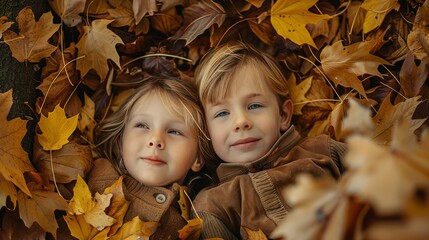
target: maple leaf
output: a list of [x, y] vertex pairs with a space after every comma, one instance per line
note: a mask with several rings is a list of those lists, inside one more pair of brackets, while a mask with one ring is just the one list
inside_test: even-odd
[[156, 1], [154, 0], [148, 0], [144, 1], [138, 0], [133, 0], [133, 4], [132, 7], [134, 14], [135, 23], [138, 24], [146, 14], [149, 14], [151, 16], [158, 10], [157, 8]]
[[5, 16], [1, 16], [0, 19], [0, 40], [2, 37], [3, 32], [7, 30], [13, 23], [14, 22], [7, 22], [7, 17]]
[[407, 36], [407, 46], [417, 59], [422, 59], [427, 56], [428, 56], [427, 49], [429, 33], [429, 29], [426, 26], [429, 20], [429, 16], [428, 12], [429, 8], [429, 2], [425, 1], [419, 9], [417, 10], [411, 32]]
[[0, 209], [6, 206], [7, 198], [9, 195], [10, 200], [15, 208], [16, 205], [17, 197], [17, 193], [15, 185], [11, 182], [7, 180], [0, 174]]
[[26, 226], [30, 228], [33, 223], [36, 222], [46, 231], [49, 232], [56, 238], [56, 230], [58, 227], [55, 216], [54, 211], [57, 210], [67, 210], [68, 205], [65, 199], [61, 197], [58, 193], [44, 190], [36, 186], [32, 182], [29, 184], [32, 194], [32, 198], [25, 195], [20, 190], [18, 193], [18, 200], [19, 210], [20, 216]]
[[388, 0], [384, 1], [374, 0], [364, 0], [361, 6], [363, 9], [367, 10], [365, 17], [363, 28], [364, 34], [365, 34], [378, 27], [382, 24], [386, 15], [394, 8], [397, 12], [399, 9], [400, 5], [398, 1], [396, 0]]
[[[345, 107], [344, 101], [341, 102], [334, 105], [332, 103], [333, 108], [332, 110], [327, 117], [323, 120], [317, 121], [309, 132], [307, 136], [316, 136], [322, 134], [327, 134], [334, 138], [338, 140], [341, 135], [341, 125], [343, 117], [344, 119], [346, 106]], [[330, 129], [333, 128], [333, 133], [331, 134], [332, 130]]]
[[137, 215], [136, 217], [135, 217], [131, 220], [122, 225], [122, 226], [117, 233], [109, 238], [109, 239], [113, 240], [132, 239], [136, 239], [149, 240], [151, 235], [155, 233], [157, 227], [158, 227], [159, 223], [155, 222], [145, 222], [141, 220]]
[[403, 90], [405, 97], [414, 97], [418, 95], [427, 78], [429, 75], [429, 57], [423, 58], [419, 66], [416, 66], [414, 59], [414, 55], [410, 52], [408, 52], [406, 57], [402, 65], [401, 69], [399, 73], [401, 88]]
[[191, 208], [189, 200], [188, 202], [188, 197], [186, 196], [185, 189], [182, 187], [180, 187], [180, 191], [179, 193], [180, 197], [178, 201], [179, 205], [181, 209], [181, 216], [186, 220], [190, 220], [190, 208]]
[[68, 138], [75, 130], [77, 125], [78, 115], [68, 118], [66, 117], [64, 109], [57, 105], [53, 112], [48, 113], [48, 118], [42, 115], [38, 124], [43, 134], [37, 134], [39, 143], [40, 143], [45, 151], [57, 150], [61, 149], [63, 145], [69, 142]]
[[182, 27], [173, 35], [172, 39], [185, 39], [186, 41], [185, 45], [187, 45], [191, 42], [198, 36], [215, 24], [219, 27], [222, 25], [225, 20], [226, 14], [224, 9], [222, 5], [211, 0], [202, 0], [185, 8], [183, 13], [184, 17], [184, 22]]
[[308, 92], [312, 84], [312, 76], [309, 77], [303, 80], [301, 83], [297, 84], [296, 82], [296, 78], [294, 74], [292, 74], [288, 81], [289, 83], [291, 99], [294, 104], [293, 113], [293, 114], [297, 115], [301, 115], [302, 113], [302, 109], [305, 105], [307, 103], [311, 100], [305, 97], [306, 93]]
[[123, 224], [123, 219], [127, 211], [129, 206], [129, 202], [126, 200], [123, 192], [122, 185], [123, 176], [120, 176], [118, 180], [114, 182], [111, 186], [105, 189], [103, 193], [105, 195], [112, 195], [111, 201], [109, 206], [106, 210], [105, 213], [116, 220], [114, 224], [110, 227], [109, 236], [115, 233]]
[[307, 24], [315, 24], [324, 19], [328, 19], [332, 17], [325, 14], [321, 15], [312, 13], [307, 10], [314, 5], [318, 0], [285, 0], [283, 1], [278, 1], [272, 6], [271, 11], [271, 15], [270, 19], [273, 26], [277, 33], [286, 39], [286, 38], [299, 45], [306, 44], [317, 48], [306, 27]]
[[84, 57], [77, 60], [77, 68], [80, 72], [82, 78], [86, 75], [90, 69], [94, 69], [103, 81], [106, 78], [109, 68], [107, 60], [110, 59], [118, 66], [120, 66], [119, 55], [116, 49], [116, 44], [124, 44], [121, 38], [106, 27], [114, 20], [99, 19], [92, 21], [91, 26], [84, 26], [84, 33], [77, 44], [78, 52], [78, 57]]
[[[5, 93], [0, 93], [0, 126], [2, 126], [2, 131], [0, 131], [0, 172], [3, 177], [14, 184], [29, 196], [31, 196], [30, 190], [29, 190], [24, 178], [23, 173], [29, 171], [35, 171], [28, 157], [28, 155], [21, 146], [21, 142], [26, 133], [26, 127], [27, 121], [15, 118], [9, 121], [7, 119], [12, 103], [12, 90], [10, 90]], [[12, 192], [3, 192], [12, 197], [16, 194], [13, 190]]]
[[263, 233], [261, 229], [255, 230], [250, 229], [246, 227], [242, 227], [244, 228], [246, 233], [247, 233], [248, 238], [246, 239], [251, 240], [268, 240], [267, 236]]
[[330, 46], [324, 47], [320, 54], [321, 66], [326, 75], [337, 85], [341, 85], [345, 87], [350, 87], [356, 90], [357, 92], [366, 97], [365, 89], [358, 77], [364, 74], [368, 74], [382, 77], [381, 73], [377, 69], [380, 64], [390, 65], [390, 63], [383, 59], [374, 55], [370, 54], [374, 41], [361, 42], [355, 43], [347, 46], [343, 46], [342, 41], [338, 41]]
[[109, 239], [107, 235], [109, 231], [109, 228], [106, 228], [100, 232], [94, 227], [88, 223], [86, 221], [83, 215], [76, 215], [68, 213], [67, 214], [67, 215], [63, 217], [67, 225], [70, 230], [71, 235], [75, 237], [80, 240], [89, 240], [87, 239], [96, 240], [102, 240]]
[[81, 108], [81, 112], [79, 116], [79, 119], [77, 127], [86, 137], [89, 141], [89, 142], [93, 142], [93, 134], [96, 124], [97, 124], [94, 118], [95, 114], [95, 104], [90, 97], [87, 96], [87, 94], [84, 94], [84, 99], [85, 105]]
[[107, 227], [112, 225], [115, 221], [115, 219], [107, 215], [104, 210], [110, 205], [110, 201], [112, 197], [113, 193], [105, 194], [99, 194], [98, 191], [95, 195], [94, 200], [92, 198], [91, 192], [82, 177], [78, 176], [76, 183], [73, 189], [73, 198], [71, 199], [69, 204], [70, 208], [69, 213], [77, 215], [83, 215], [86, 222], [90, 224], [96, 228], [100, 231]]
[[389, 144], [391, 140], [391, 136], [394, 124], [394, 123], [400, 119], [409, 119], [411, 121], [410, 130], [414, 131], [418, 128], [424, 123], [426, 119], [415, 119], [411, 120], [417, 106], [422, 101], [418, 101], [420, 97], [416, 97], [410, 98], [406, 100], [395, 105], [390, 104], [390, 94], [388, 94], [383, 101], [377, 113], [373, 118], [375, 125], [375, 129], [372, 133], [371, 138], [380, 144]]
[[69, 27], [73, 27], [82, 22], [82, 18], [79, 14], [83, 12], [85, 8], [85, 0], [52, 0], [48, 1], [52, 9], [57, 15], [61, 17], [62, 21]]
[[3, 34], [6, 44], [8, 44], [11, 50], [12, 54], [19, 62], [23, 62], [27, 60], [31, 62], [38, 62], [45, 58], [50, 56], [50, 55], [57, 47], [48, 43], [48, 41], [54, 33], [58, 31], [60, 24], [53, 24], [53, 16], [51, 12], [44, 13], [40, 18], [38, 23], [35, 20], [34, 13], [30, 7], [26, 7], [19, 12], [16, 20], [20, 29], [19, 35], [10, 30], [5, 31]]

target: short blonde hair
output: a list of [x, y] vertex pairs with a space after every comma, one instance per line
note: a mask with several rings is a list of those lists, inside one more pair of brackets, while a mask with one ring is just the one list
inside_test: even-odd
[[121, 175], [127, 172], [122, 162], [122, 139], [125, 127], [129, 117], [129, 113], [136, 103], [140, 98], [149, 94], [156, 94], [160, 96], [163, 103], [171, 113], [184, 118], [185, 124], [191, 131], [198, 142], [199, 157], [203, 159], [214, 154], [209, 146], [209, 140], [206, 136], [206, 132], [204, 115], [201, 104], [200, 104], [195, 86], [191, 83], [181, 79], [162, 77], [151, 77], [143, 81], [139, 88], [134, 91], [115, 112], [111, 113], [96, 129], [95, 142], [100, 154], [110, 160]]
[[205, 106], [208, 103], [214, 103], [223, 98], [227, 95], [232, 81], [232, 77], [239, 67], [250, 66], [261, 71], [261, 75], [266, 77], [260, 81], [266, 81], [267, 85], [276, 93], [280, 105], [286, 100], [290, 99], [289, 94], [289, 86], [278, 62], [270, 55], [242, 42], [234, 41], [225, 44], [213, 49], [205, 55], [202, 61], [198, 66], [195, 72], [195, 79], [199, 94], [200, 99]]

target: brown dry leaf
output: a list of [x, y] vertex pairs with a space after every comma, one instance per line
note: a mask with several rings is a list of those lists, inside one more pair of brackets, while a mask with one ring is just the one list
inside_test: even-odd
[[348, 102], [349, 102], [349, 108], [344, 119], [342, 120], [341, 135], [344, 136], [352, 134], [358, 134], [369, 135], [374, 128], [374, 124], [371, 118], [371, 110], [363, 105], [359, 104], [357, 100], [351, 97]]
[[429, 75], [429, 58], [427, 57], [423, 58], [418, 67], [414, 60], [414, 55], [410, 52], [408, 52], [407, 56], [404, 61], [402, 65], [401, 69], [399, 73], [401, 88], [403, 90], [405, 97], [414, 97], [418, 95], [421, 89]]
[[309, 77], [305, 79], [298, 84], [296, 82], [296, 78], [295, 74], [292, 74], [290, 78], [288, 79], [290, 90], [291, 99], [294, 104], [293, 114], [296, 115], [301, 115], [302, 113], [302, 108], [310, 101], [306, 96], [306, 95], [310, 88], [312, 84], [312, 76]]
[[380, 26], [383, 22], [385, 17], [390, 11], [394, 9], [394, 10], [398, 11], [400, 6], [398, 0], [387, 0], [383, 1], [377, 0], [366, 0], [362, 2], [361, 8], [367, 10], [365, 17], [363, 28], [363, 30], [364, 34], [365, 34]]
[[348, 28], [351, 29], [352, 34], [357, 34], [362, 31], [364, 22], [365, 14], [365, 12], [360, 9], [361, 3], [362, 2], [356, 1], [351, 1], [349, 6], [348, 7], [346, 12]]
[[[63, 106], [67, 103], [65, 110], [68, 116], [75, 115], [80, 112], [81, 102], [79, 98], [75, 93], [75, 90], [79, 83], [78, 73], [76, 75], [76, 64], [73, 60], [76, 56], [76, 51], [75, 44], [71, 43], [69, 47], [62, 52], [58, 48], [46, 61], [46, 65], [42, 71], [42, 83], [36, 87], [41, 91], [42, 91], [43, 97], [39, 97], [38, 101], [37, 110], [45, 115], [49, 112], [54, 110], [55, 106], [59, 104]], [[73, 109], [72, 106], [74, 106], [77, 105], [79, 109]], [[64, 60], [66, 64], [64, 68]]]
[[202, 228], [202, 219], [198, 218], [194, 218], [194, 219], [189, 220], [185, 226], [177, 232], [179, 232], [179, 238], [182, 240], [199, 240]]
[[222, 5], [211, 0], [202, 0], [186, 8], [183, 13], [184, 17], [184, 21], [183, 25], [175, 34], [172, 38], [177, 40], [178, 39], [186, 39], [186, 46], [191, 42], [198, 36], [215, 24], [219, 27], [222, 25], [225, 20], [226, 14], [224, 9]]
[[77, 215], [83, 215], [86, 222], [90, 224], [96, 228], [100, 231], [109, 226], [114, 225], [115, 219], [109, 216], [105, 213], [105, 209], [110, 205], [110, 201], [112, 197], [112, 193], [107, 194], [103, 194], [95, 193], [94, 200], [87, 185], [80, 175], [78, 176], [76, 184], [73, 190], [74, 194], [69, 204], [70, 208], [69, 213]]
[[51, 153], [43, 150], [39, 145], [34, 145], [33, 162], [38, 170], [48, 175], [53, 182], [52, 169], [52, 164], [55, 174], [55, 180], [59, 183], [68, 183], [74, 180], [76, 180], [78, 175], [85, 177], [92, 167], [93, 158], [90, 146], [78, 144], [75, 140], [70, 140], [72, 141], [62, 146], [62, 148]]
[[183, 20], [182, 18], [177, 12], [176, 8], [172, 8], [166, 11], [165, 11], [160, 14], [155, 14], [155, 15], [151, 17], [151, 27], [156, 30], [165, 34], [166, 35], [173, 35], [182, 25]]
[[[4, 178], [14, 184], [29, 196], [31, 196], [30, 190], [28, 188], [24, 178], [23, 173], [29, 171], [35, 171], [28, 157], [28, 155], [21, 146], [21, 142], [27, 131], [26, 125], [27, 121], [16, 118], [9, 121], [7, 120], [12, 104], [12, 90], [10, 90], [5, 93], [0, 93], [0, 124], [2, 131], [0, 131], [0, 172]], [[17, 193], [13, 191], [11, 192], [5, 192], [6, 195], [12, 196]]]
[[345, 87], [349, 87], [354, 89], [361, 95], [366, 97], [366, 93], [361, 81], [357, 77], [366, 74], [382, 77], [381, 73], [377, 69], [380, 64], [390, 65], [390, 63], [380, 57], [370, 54], [373, 44], [375, 40], [372, 41], [362, 42], [355, 43], [347, 46], [343, 46], [342, 41], [336, 41], [333, 45], [324, 47], [320, 55], [321, 65], [324, 72], [335, 85], [341, 85]]
[[145, 15], [148, 14], [151, 16], [159, 9], [157, 9], [156, 0], [148, 0], [144, 1], [138, 0], [133, 0], [132, 9], [133, 9], [135, 22], [136, 24], [140, 23], [140, 22]]
[[12, 203], [14, 208], [16, 207], [17, 195], [17, 191], [15, 185], [11, 182], [7, 180], [0, 174], [0, 209], [6, 206], [7, 198], [8, 196]]
[[[333, 109], [332, 110], [328, 116], [323, 120], [315, 122], [314, 126], [312, 128], [308, 134], [308, 136], [316, 136], [322, 134], [327, 134], [338, 140], [341, 135], [341, 127], [342, 119], [344, 118], [346, 110], [346, 105], [345, 107], [344, 101], [343, 101], [334, 105]], [[331, 136], [334, 135], [336, 136]]]
[[[286, 239], [300, 239], [304, 240], [319, 239], [325, 239], [319, 235], [322, 228], [328, 224], [336, 228], [341, 231], [343, 224], [345, 224], [346, 211], [346, 207], [338, 208], [341, 204], [341, 191], [338, 184], [331, 178], [325, 178], [317, 179], [307, 174], [297, 175], [297, 184], [287, 187], [283, 192], [287, 202], [291, 205], [292, 210], [273, 232], [270, 237], [283, 237]], [[335, 218], [331, 218], [332, 215], [336, 215]], [[335, 239], [333, 238], [324, 238], [327, 239]]]
[[41, 115], [38, 125], [43, 134], [37, 134], [38, 140], [41, 145], [45, 151], [58, 150], [62, 148], [65, 144], [69, 142], [68, 138], [75, 130], [77, 125], [78, 115], [68, 118], [66, 116], [64, 109], [57, 105], [53, 112], [48, 113], [48, 117]]
[[45, 58], [50, 56], [50, 54], [58, 48], [48, 43], [48, 41], [54, 33], [58, 31], [60, 24], [53, 24], [53, 16], [51, 12], [44, 13], [40, 18], [38, 22], [35, 21], [34, 13], [30, 7], [24, 7], [19, 13], [16, 20], [18, 24], [20, 31], [19, 35], [9, 29], [3, 33], [4, 39], [11, 49], [12, 54], [19, 62], [23, 62], [27, 60], [31, 62], [38, 62]]
[[122, 226], [116, 234], [108, 238], [111, 240], [120, 240], [125, 239], [130, 240], [134, 239], [149, 240], [151, 235], [155, 233], [157, 226], [158, 228], [159, 223], [155, 222], [145, 222], [141, 220], [138, 216], [137, 216], [132, 219], [132, 220], [125, 223]]
[[44, 190], [40, 188], [32, 182], [28, 185], [32, 193], [32, 197], [29, 197], [19, 190], [18, 195], [18, 201], [20, 217], [29, 229], [35, 221], [46, 231], [52, 234], [56, 239], [56, 233], [58, 226], [55, 216], [54, 211], [57, 210], [64, 210], [64, 211], [68, 209], [68, 205], [65, 199], [61, 197], [58, 193]]
[[411, 121], [410, 130], [414, 131], [420, 127], [424, 123], [426, 119], [415, 119], [411, 120], [415, 110], [421, 101], [419, 101], [419, 97], [410, 98], [406, 100], [395, 105], [392, 105], [390, 101], [390, 93], [384, 99], [377, 113], [373, 118], [375, 125], [375, 129], [372, 133], [371, 138], [378, 143], [386, 145], [390, 143], [391, 139], [392, 132], [393, 126], [395, 122], [401, 119], [409, 119]]
[[48, 1], [52, 9], [57, 15], [61, 17], [62, 21], [69, 27], [73, 27], [82, 22], [82, 18], [79, 14], [83, 12], [85, 8], [85, 4], [86, 0], [51, 0], [49, 1]]
[[412, 151], [420, 147], [416, 143], [415, 137], [410, 130], [410, 125], [400, 125], [399, 128], [402, 128], [393, 135], [393, 139], [398, 139], [401, 146], [396, 146], [392, 145], [390, 149], [362, 136], [353, 136], [348, 139], [349, 150], [346, 156], [345, 161], [349, 173], [346, 183], [346, 189], [348, 193], [356, 196], [372, 205], [376, 213], [383, 215], [391, 215], [400, 213], [404, 211], [410, 198], [414, 197], [420, 186], [428, 186], [429, 180], [429, 165], [427, 159], [429, 153], [427, 148], [421, 151], [425, 155], [411, 155]]
[[108, 9], [108, 12], [111, 17], [115, 20], [111, 25], [113, 27], [120, 27], [129, 26], [128, 32], [129, 30], [129, 32], [133, 31], [134, 28], [136, 24], [135, 24], [132, 7], [132, 2], [130, 1], [123, 1], [123, 2], [114, 8], [112, 9]]
[[243, 227], [245, 231], [246, 232], [248, 237], [246, 238], [249, 240], [268, 240], [267, 236], [265, 235], [261, 229], [255, 230], [250, 229], [246, 227]]
[[111, 8], [110, 1], [102, 0], [92, 0], [90, 1], [86, 1], [85, 5], [85, 9], [84, 12], [88, 14], [90, 16], [92, 16], [96, 18], [100, 18], [109, 19], [108, 10], [109, 9]]
[[114, 234], [121, 227], [123, 223], [123, 219], [128, 209], [129, 205], [129, 203], [125, 198], [122, 187], [122, 182], [123, 178], [121, 175], [120, 178], [116, 181], [109, 187], [104, 190], [103, 194], [107, 195], [112, 194], [111, 202], [109, 206], [106, 210], [106, 214], [115, 219], [116, 221], [110, 228], [110, 230], [108, 236], [110, 236]]
[[106, 78], [109, 68], [107, 60], [110, 59], [118, 66], [120, 66], [119, 56], [116, 48], [116, 44], [124, 44], [121, 38], [106, 27], [114, 20], [99, 19], [101, 20], [94, 20], [91, 24], [91, 26], [84, 26], [84, 32], [76, 46], [78, 49], [78, 56], [83, 58], [77, 60], [77, 68], [80, 72], [82, 77], [86, 75], [90, 69], [94, 69], [100, 77], [102, 81]]
[[407, 44], [410, 50], [415, 56], [417, 59], [422, 60], [423, 58], [428, 56], [429, 30], [426, 26], [429, 19], [429, 2], [425, 1], [418, 9], [416, 14], [411, 32], [407, 36]]
[[5, 211], [2, 217], [1, 227], [0, 232], [0, 239], [9, 240], [15, 239], [24, 240], [46, 240], [46, 231], [41, 228], [38, 224], [34, 224], [29, 228], [27, 228], [21, 218], [20, 218], [18, 209], [12, 211]]
[[299, 45], [307, 44], [316, 48], [317, 48], [315, 44], [306, 27], [307, 24], [315, 24], [324, 19], [328, 19], [332, 17], [325, 14], [321, 15], [312, 13], [307, 10], [316, 4], [317, 0], [288, 0], [286, 1], [276, 1], [271, 9], [271, 22], [273, 26], [277, 33], [285, 38], [289, 39], [293, 42]]
[[7, 17], [5, 16], [1, 16], [0, 19], [0, 40], [2, 37], [3, 32], [7, 30], [13, 23], [14, 22], [7, 22]]

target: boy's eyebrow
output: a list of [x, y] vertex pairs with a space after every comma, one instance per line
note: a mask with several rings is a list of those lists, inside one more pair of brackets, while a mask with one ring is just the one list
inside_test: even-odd
[[[252, 98], [257, 98], [255, 97], [263, 96], [263, 94], [261, 93], [256, 92], [254, 93], [250, 93], [245, 96], [245, 98], [251, 99]], [[223, 99], [221, 100], [219, 100], [209, 103], [211, 106], [216, 106], [221, 105], [226, 101]]]

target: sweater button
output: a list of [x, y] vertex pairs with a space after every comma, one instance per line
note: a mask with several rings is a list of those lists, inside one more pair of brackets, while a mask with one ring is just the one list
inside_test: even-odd
[[156, 202], [160, 203], [164, 203], [166, 201], [166, 197], [165, 195], [160, 193], [161, 194], [157, 194], [155, 197]]

